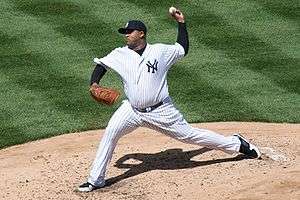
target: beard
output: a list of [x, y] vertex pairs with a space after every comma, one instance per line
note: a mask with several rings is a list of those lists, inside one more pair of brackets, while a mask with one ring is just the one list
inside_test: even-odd
[[127, 42], [127, 45], [129, 49], [135, 49], [139, 44], [136, 42]]
[[136, 50], [142, 49], [146, 44], [146, 41], [144, 40], [138, 40], [140, 41], [130, 42], [126, 41], [128, 42], [126, 43], [129, 49]]

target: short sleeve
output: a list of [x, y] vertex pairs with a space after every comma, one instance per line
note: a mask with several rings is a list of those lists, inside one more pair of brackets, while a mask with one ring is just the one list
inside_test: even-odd
[[173, 44], [175, 45], [165, 45], [164, 52], [164, 56], [165, 62], [168, 66], [173, 64], [177, 61], [183, 57], [184, 57], [185, 53], [184, 48], [178, 43]]
[[97, 58], [93, 58], [95, 59], [93, 60], [95, 64], [100, 64], [104, 65], [106, 69], [110, 68], [113, 69], [118, 66], [119, 66], [118, 59], [118, 54], [117, 50], [113, 50], [113, 51], [104, 57], [100, 58], [101, 59]]

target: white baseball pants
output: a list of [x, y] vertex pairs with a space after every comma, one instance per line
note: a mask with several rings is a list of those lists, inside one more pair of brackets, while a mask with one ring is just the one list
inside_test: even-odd
[[165, 103], [151, 112], [147, 113], [142, 113], [135, 110], [126, 99], [123, 103], [113, 115], [109, 122], [99, 146], [96, 155], [96, 157], [93, 163], [88, 182], [96, 186], [103, 186], [105, 181], [105, 173], [112, 156], [114, 150], [120, 137], [132, 131], [141, 126], [147, 127], [163, 133], [171, 137], [186, 143], [194, 144], [204, 146], [213, 149], [217, 149], [229, 153], [238, 153], [241, 143], [237, 137], [231, 136], [226, 137], [224, 136], [208, 130], [195, 128], [189, 125], [182, 115], [174, 106], [169, 97]]

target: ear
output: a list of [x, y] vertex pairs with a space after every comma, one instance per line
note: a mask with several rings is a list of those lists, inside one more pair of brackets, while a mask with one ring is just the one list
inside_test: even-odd
[[144, 38], [145, 37], [145, 33], [142, 31], [140, 31], [140, 38]]

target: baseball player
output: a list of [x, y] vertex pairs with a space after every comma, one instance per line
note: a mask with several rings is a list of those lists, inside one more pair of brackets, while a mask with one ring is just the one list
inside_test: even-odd
[[178, 34], [176, 43], [171, 45], [163, 44], [150, 44], [146, 42], [147, 28], [143, 22], [136, 20], [131, 20], [122, 28], [118, 29], [119, 33], [124, 34], [126, 41], [126, 46], [120, 48], [116, 48], [104, 57], [94, 59], [96, 66], [91, 77], [91, 86], [97, 86], [100, 80], [107, 70], [113, 70], [119, 74], [122, 80], [124, 87], [124, 91], [127, 98], [112, 116], [109, 122], [98, 148], [87, 182], [79, 186], [78, 190], [82, 192], [89, 192], [105, 186], [105, 173], [108, 165], [112, 157], [113, 152], [119, 139], [126, 134], [131, 132], [140, 126], [147, 127], [183, 142], [202, 146], [223, 151], [231, 154], [239, 152], [244, 154], [252, 158], [260, 158], [261, 154], [256, 146], [248, 142], [239, 134], [226, 137], [217, 133], [208, 130], [195, 128], [188, 124], [181, 113], [176, 109], [168, 92], [167, 78], [167, 72], [174, 63], [188, 54], [189, 46], [188, 34], [183, 13], [178, 9], [170, 15], [178, 22]]

